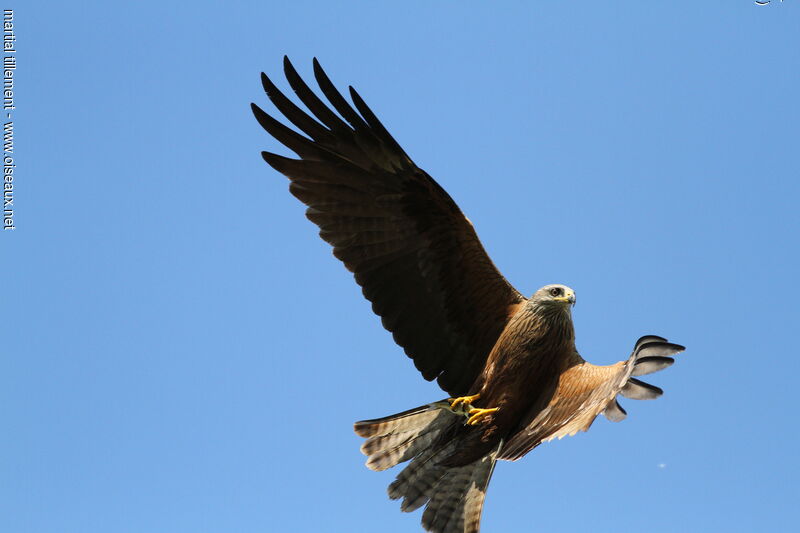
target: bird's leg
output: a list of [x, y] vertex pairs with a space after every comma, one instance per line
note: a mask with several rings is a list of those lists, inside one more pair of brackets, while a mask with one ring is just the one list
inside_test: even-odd
[[500, 408], [495, 408], [481, 409], [477, 408], [473, 408], [469, 409], [468, 413], [469, 417], [466, 423], [468, 425], [475, 425], [481, 422], [488, 416], [497, 411]]
[[465, 396], [454, 398], [449, 399], [451, 409], [456, 410], [460, 405], [467, 409], [471, 409], [471, 404], [475, 401], [480, 398], [480, 393], [470, 396]]

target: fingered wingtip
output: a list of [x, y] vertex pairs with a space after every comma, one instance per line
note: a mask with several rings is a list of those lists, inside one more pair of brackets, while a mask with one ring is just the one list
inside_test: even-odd
[[315, 56], [312, 60], [313, 71], [315, 76], [315, 77], [319, 78], [321, 76], [327, 78], [327, 76], [324, 71], [319, 61]]
[[603, 414], [609, 421], [614, 422], [619, 422], [623, 420], [627, 417], [627, 413], [623, 407], [619, 404], [618, 400], [615, 399], [611, 401], [603, 412]]
[[262, 159], [271, 167], [279, 172], [280, 172], [277, 161], [278, 157], [276, 154], [265, 151], [262, 151], [261, 154]]
[[655, 399], [663, 395], [663, 389], [641, 381], [635, 378], [630, 378], [624, 387], [620, 391], [621, 395], [627, 398], [637, 400], [650, 400]]
[[667, 342], [655, 341], [638, 345], [634, 353], [636, 360], [644, 357], [661, 356], [663, 357], [670, 356], [683, 352], [686, 348], [684, 346]]
[[634, 352], [642, 345], [647, 343], [654, 342], [669, 342], [666, 338], [660, 336], [654, 335], [644, 335], [637, 340], [634, 347]]
[[672, 365], [675, 361], [672, 357], [658, 356], [646, 357], [638, 358], [635, 363], [631, 375], [635, 377], [654, 373], [667, 368]]
[[351, 98], [356, 105], [357, 109], [361, 110], [361, 108], [366, 106], [363, 100], [352, 85], [348, 85], [348, 91]]
[[263, 116], [267, 114], [255, 103], [251, 102], [250, 107], [252, 112], [256, 119], [260, 122], [263, 120]]

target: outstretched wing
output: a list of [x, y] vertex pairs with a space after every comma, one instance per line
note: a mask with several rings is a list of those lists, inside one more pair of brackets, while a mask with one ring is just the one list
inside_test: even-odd
[[586, 362], [576, 354], [575, 363], [561, 374], [556, 392], [549, 404], [538, 413], [532, 413], [523, 429], [510, 438], [499, 454], [499, 459], [517, 460], [543, 442], [588, 430], [596, 417], [602, 412], [610, 421], [619, 422], [627, 416], [617, 399], [618, 394], [631, 399], [644, 400], [658, 398], [664, 392], [659, 388], [634, 378], [664, 369], [674, 363], [672, 356], [684, 350], [683, 346], [667, 342], [664, 338], [650, 335], [640, 338], [635, 345], [633, 352], [628, 360], [607, 366], [597, 366]]
[[315, 59], [313, 72], [321, 91], [339, 115], [312, 92], [285, 57], [284, 71], [290, 85], [313, 118], [280, 92], [264, 73], [261, 83], [273, 104], [304, 136], [285, 126], [253, 104], [254, 115], [264, 129], [300, 157], [299, 161], [263, 151], [265, 162], [291, 179], [290, 192], [308, 206], [307, 217], [320, 227], [320, 236], [333, 246], [333, 252], [352, 273], [384, 325], [427, 380], [438, 378], [439, 385], [452, 396], [464, 395], [484, 365], [489, 352], [508, 321], [524, 298], [504, 279], [488, 257], [473, 228], [449, 195], [426, 173], [416, 166], [351, 86], [350, 93], [355, 110], [336, 89]]

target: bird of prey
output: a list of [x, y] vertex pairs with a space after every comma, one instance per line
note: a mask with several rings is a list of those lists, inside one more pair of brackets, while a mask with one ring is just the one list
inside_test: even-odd
[[353, 88], [349, 89], [352, 105], [340, 94], [316, 60], [313, 64], [314, 77], [328, 104], [313, 92], [285, 57], [284, 71], [289, 84], [306, 109], [301, 109], [262, 73], [263, 88], [274, 106], [299, 131], [286, 126], [253, 104], [254, 117], [266, 131], [300, 158], [294, 159], [263, 151], [264, 161], [290, 179], [289, 191], [307, 206], [306, 216], [320, 228], [320, 236], [333, 247], [333, 254], [351, 271], [374, 311], [426, 380], [436, 380], [449, 397], [391, 416], [354, 423], [356, 434], [367, 439], [361, 447], [370, 469], [381, 471], [410, 460], [387, 490], [391, 499], [402, 499], [401, 509], [408, 512], [425, 506], [421, 523], [426, 530], [439, 533], [477, 533], [486, 491], [496, 460], [517, 460], [543, 442], [587, 430], [601, 412], [611, 421], [620, 421], [627, 415], [616, 398], [653, 399], [663, 391], [636, 378], [668, 367], [683, 347], [651, 334], [638, 339], [628, 359], [606, 367], [587, 363], [577, 351], [571, 311], [576, 299], [574, 291], [563, 284], [546, 285], [526, 299], [499, 272], [483, 248], [472, 225], [445, 190], [411, 160]]

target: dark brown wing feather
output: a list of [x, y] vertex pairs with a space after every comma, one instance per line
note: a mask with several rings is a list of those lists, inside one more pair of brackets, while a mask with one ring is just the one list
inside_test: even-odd
[[414, 164], [353, 89], [349, 90], [356, 109], [348, 104], [314, 59], [314, 74], [320, 88], [338, 115], [312, 92], [285, 57], [284, 68], [289, 84], [313, 117], [294, 104], [262, 73], [263, 88], [275, 106], [304, 136], [278, 122], [253, 103], [255, 117], [266, 131], [302, 158], [297, 160], [266, 152], [262, 154], [268, 164], [291, 179], [290, 192], [308, 206], [307, 217], [320, 227], [320, 236], [333, 246], [333, 252], [352, 272], [374, 310], [427, 380], [438, 378], [439, 385], [452, 396], [465, 394], [485, 363], [488, 354], [506, 324], [524, 298], [502, 276], [487, 255], [472, 226], [449, 195], [431, 177]]

